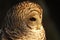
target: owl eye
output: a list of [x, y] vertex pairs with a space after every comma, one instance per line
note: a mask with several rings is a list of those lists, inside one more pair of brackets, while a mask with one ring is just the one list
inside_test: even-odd
[[32, 21], [36, 21], [36, 18], [32, 17], [28, 20]]

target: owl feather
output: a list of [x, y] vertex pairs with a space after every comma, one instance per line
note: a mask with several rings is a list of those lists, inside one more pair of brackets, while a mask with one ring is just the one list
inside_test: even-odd
[[2, 40], [46, 40], [45, 31], [42, 24], [42, 17], [43, 11], [42, 7], [38, 4], [33, 2], [28, 1], [24, 1], [15, 5], [11, 8], [9, 9], [4, 20], [5, 20], [3, 33], [2, 38]]

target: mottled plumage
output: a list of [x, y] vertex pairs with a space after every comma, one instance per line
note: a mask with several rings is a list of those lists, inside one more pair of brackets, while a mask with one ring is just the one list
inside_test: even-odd
[[41, 6], [36, 3], [27, 1], [23, 1], [25, 2], [22, 2], [18, 4], [17, 4], [11, 8], [9, 10], [7, 13], [7, 14], [4, 20], [5, 20], [3, 33], [2, 38], [2, 40], [46, 40], [45, 33], [45, 31], [42, 24], [42, 18], [43, 10]]

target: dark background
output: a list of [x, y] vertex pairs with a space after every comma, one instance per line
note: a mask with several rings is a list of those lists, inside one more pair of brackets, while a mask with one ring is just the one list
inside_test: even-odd
[[[46, 10], [43, 15], [44, 15], [43, 18], [43, 24], [46, 31], [47, 40], [60, 40], [60, 30], [59, 32], [60, 28], [60, 22], [59, 24], [60, 20], [60, 14], [59, 16], [60, 12], [60, 8], [59, 4], [60, 6], [60, 1], [58, 0], [52, 0], [54, 1], [48, 0], [43, 0], [42, 4], [43, 2], [42, 6], [43, 5], [45, 10]], [[9, 7], [10, 8], [17, 3], [19, 2], [16, 0], [0, 0], [0, 29], [2, 24], [2, 23], [7, 11], [8, 11]], [[41, 0], [38, 0], [38, 4], [39, 2]], [[20, 1], [21, 1], [22, 0], [20, 0]], [[34, 0], [34, 1], [35, 1], [36, 0]]]
[[60, 18], [60, 1], [59, 0], [55, 0], [51, 1], [52, 0], [46, 0], [46, 3], [49, 8], [51, 13], [50, 14], [51, 19], [55, 22], [57, 26], [55, 26], [59, 29], [57, 30], [60, 30], [60, 20], [59, 22]]

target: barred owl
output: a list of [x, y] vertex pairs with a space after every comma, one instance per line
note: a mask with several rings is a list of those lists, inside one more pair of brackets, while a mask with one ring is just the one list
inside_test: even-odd
[[42, 24], [42, 17], [43, 11], [42, 7], [38, 4], [33, 2], [28, 1], [24, 1], [15, 5], [11, 8], [9, 9], [4, 20], [5, 21], [3, 26], [4, 28], [3, 29], [2, 40], [46, 40], [45, 31]]

